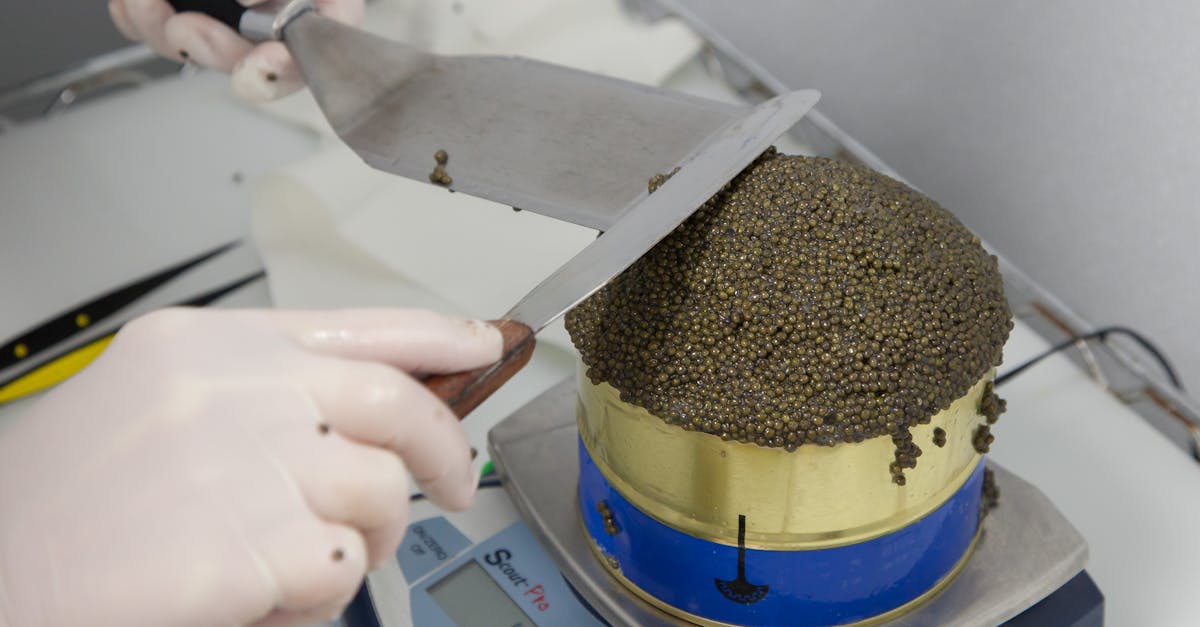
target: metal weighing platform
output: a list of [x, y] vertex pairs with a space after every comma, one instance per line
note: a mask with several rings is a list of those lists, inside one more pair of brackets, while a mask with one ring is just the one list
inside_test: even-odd
[[[488, 446], [511, 503], [489, 528], [458, 529], [448, 514], [414, 521], [392, 564], [373, 574], [343, 619], [351, 627], [392, 627], [412, 625], [435, 627], [634, 625], [648, 627], [672, 627], [688, 625], [637, 598], [611, 577], [597, 561], [580, 524], [576, 496], [578, 474], [575, 382], [565, 379], [491, 429]], [[963, 570], [943, 592], [915, 611], [882, 625], [897, 626], [1013, 626], [1097, 627], [1103, 624], [1103, 598], [1083, 568], [1088, 555], [1084, 539], [1040, 491], [1003, 468], [991, 464], [1001, 493], [1000, 503], [985, 519], [983, 537]], [[488, 501], [507, 500], [500, 491], [480, 493]]]

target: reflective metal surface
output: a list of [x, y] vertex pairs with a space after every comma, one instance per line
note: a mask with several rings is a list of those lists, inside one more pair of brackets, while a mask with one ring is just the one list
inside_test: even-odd
[[247, 9], [241, 18], [238, 29], [241, 34], [252, 41], [262, 41], [282, 39], [284, 30], [292, 21], [304, 13], [314, 9], [314, 0], [270, 0]]
[[[782, 624], [842, 625], [899, 616], [947, 585], [962, 568], [980, 535], [979, 517], [984, 469], [977, 466], [969, 479], [941, 506], [918, 520], [888, 534], [850, 545], [802, 550], [766, 550], [721, 544], [670, 528], [633, 505], [603, 477], [581, 442], [579, 460], [579, 512], [592, 546], [612, 574], [635, 593], [660, 609], [694, 622], [768, 627]], [[747, 518], [739, 515], [739, 534]]]
[[[602, 474], [631, 502], [665, 524], [695, 536], [736, 546], [739, 513], [747, 516], [746, 546], [767, 549], [809, 550], [851, 544], [890, 533], [933, 511], [962, 486], [981, 459], [971, 443], [975, 429], [985, 421], [977, 409], [990, 373], [927, 424], [912, 427], [913, 440], [923, 451], [915, 469], [906, 469], [906, 486], [895, 485], [888, 470], [895, 446], [888, 436], [830, 447], [806, 445], [791, 451], [732, 441], [670, 425], [645, 410], [620, 400], [617, 390], [606, 384], [595, 385], [587, 379], [581, 368], [578, 376], [579, 394], [578, 420], [582, 438]], [[933, 445], [934, 428], [946, 431], [945, 447]]]
[[[457, 191], [604, 231], [602, 236], [553, 273], [504, 316], [538, 330], [595, 291], [656, 244], [812, 109], [820, 95], [813, 90], [790, 91], [753, 107], [740, 107], [518, 57], [435, 55], [357, 30], [307, 11], [285, 28], [285, 39], [322, 110], [340, 138], [372, 167], [415, 180], [429, 180]], [[661, 173], [675, 174], [651, 195], [646, 188], [649, 178]]]
[[[693, 158], [722, 131], [741, 123], [745, 149], [755, 148], [754, 157], [803, 116], [815, 101], [815, 92], [791, 92], [774, 104], [761, 108], [733, 105], [518, 57], [435, 55], [308, 13], [287, 26], [285, 39], [324, 113], [339, 136], [372, 167], [416, 180], [427, 180], [436, 165], [434, 154], [444, 149], [449, 189], [605, 231], [646, 196], [646, 181]], [[750, 160], [746, 160], [716, 182], [718, 189]], [[705, 201], [715, 190], [694, 195]], [[755, 136], [757, 122], [765, 139]]]
[[[576, 500], [578, 473], [576, 454], [578, 433], [573, 419], [577, 395], [575, 381], [567, 380], [543, 394], [494, 428], [489, 435], [489, 448], [508, 490], [523, 517], [578, 592], [613, 624], [652, 627], [688, 625], [634, 596], [595, 559], [579, 521]], [[958, 627], [994, 626], [1010, 619], [1063, 585], [1082, 569], [1087, 557], [1087, 547], [1081, 535], [1036, 488], [992, 463], [1001, 495], [1000, 505], [984, 520], [983, 537], [962, 571], [943, 592], [909, 614], [884, 624], [908, 627], [939, 625]]]
[[[840, 625], [839, 627], [872, 627], [891, 624], [897, 619], [908, 614], [938, 595], [950, 585], [968, 563], [981, 536], [977, 535], [975, 540], [949, 574], [921, 596], [902, 606], [871, 618]], [[592, 543], [593, 552], [599, 563], [605, 566], [611, 576], [628, 588], [642, 600], [655, 608], [689, 624], [699, 625], [703, 627], [739, 627], [735, 624], [710, 620], [665, 604], [638, 587], [622, 574], [620, 570], [613, 567], [602, 559], [600, 554]]]
[[678, 164], [679, 170], [652, 194], [642, 192], [601, 236], [538, 285], [505, 316], [538, 329], [561, 315], [597, 290], [644, 254], [681, 223], [808, 112], [819, 98], [819, 94], [811, 89], [782, 95], [758, 106], [721, 128]]

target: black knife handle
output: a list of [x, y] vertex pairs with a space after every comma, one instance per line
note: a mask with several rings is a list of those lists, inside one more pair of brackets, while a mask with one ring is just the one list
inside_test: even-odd
[[179, 13], [194, 12], [205, 14], [219, 21], [228, 26], [238, 33], [241, 17], [248, 9], [236, 0], [168, 0], [169, 4]]

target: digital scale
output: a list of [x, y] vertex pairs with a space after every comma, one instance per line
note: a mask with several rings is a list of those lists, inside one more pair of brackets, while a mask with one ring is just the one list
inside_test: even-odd
[[[583, 627], [594, 625], [680, 626], [689, 624], [662, 611], [629, 592], [606, 571], [588, 544], [577, 505], [578, 457], [575, 381], [571, 379], [557, 384], [490, 430], [489, 449], [505, 489], [481, 489], [472, 511], [446, 514], [424, 500], [414, 504], [411, 525], [393, 560], [370, 576], [343, 619], [349, 627]], [[910, 626], [924, 625], [1093, 627], [1103, 625], [1103, 597], [1083, 568], [1088, 554], [1083, 538], [1038, 489], [991, 463], [1002, 495], [1000, 503], [985, 519], [980, 542], [960, 573], [940, 594], [911, 612], [879, 625]], [[704, 573], [716, 579], [733, 577], [734, 565], [718, 573]]]
[[364, 625], [452, 627], [460, 625], [548, 626], [553, 625], [577, 625], [581, 627], [606, 624], [572, 590], [553, 561], [521, 519], [503, 489], [481, 489], [475, 507], [488, 512], [487, 520], [464, 513], [443, 513], [426, 501], [413, 508], [413, 521], [391, 564], [373, 573], [344, 620], [353, 627]]

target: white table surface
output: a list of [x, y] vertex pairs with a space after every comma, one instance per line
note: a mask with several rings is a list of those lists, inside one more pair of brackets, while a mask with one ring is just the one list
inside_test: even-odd
[[[995, 428], [994, 458], [1044, 491], [1088, 539], [1092, 555], [1088, 569], [1106, 596], [1108, 625], [1200, 625], [1200, 541], [1200, 467], [1064, 359], [1059, 356], [1046, 361], [1000, 389], [1010, 408]], [[8, 167], [0, 167], [0, 187], [8, 226], [0, 230], [0, 243], [19, 240], [20, 220], [32, 221], [37, 246], [0, 246], [5, 286], [36, 286], [36, 298], [17, 307], [6, 303], [0, 310], [0, 337], [6, 337], [66, 305], [170, 260], [189, 255], [204, 241], [246, 232], [246, 219], [235, 203], [247, 201], [248, 189], [221, 192], [231, 205], [216, 210], [188, 197], [169, 207], [159, 201], [170, 196], [142, 194], [141, 205], [121, 201], [121, 221], [137, 235], [136, 239], [98, 229], [82, 249], [74, 215], [90, 225], [98, 211], [115, 210], [103, 203], [78, 203], [54, 208], [59, 230], [48, 228], [44, 215], [13, 219], [23, 212], [39, 212], [65, 194], [77, 197], [91, 192], [96, 172], [103, 172], [108, 188], [136, 187], [144, 180], [169, 180], [182, 174], [176, 164], [144, 154], [144, 146], [114, 141], [120, 135], [109, 126], [107, 151], [94, 146], [76, 152], [73, 169], [62, 169], [42, 194], [17, 178], [28, 174]], [[241, 141], [221, 149], [240, 156], [250, 171], [260, 171], [284, 152], [298, 159], [312, 146], [309, 136], [216, 100], [207, 104], [213, 119], [236, 120]], [[529, 375], [515, 381], [487, 410], [467, 421], [473, 440], [480, 440], [487, 426], [570, 371], [570, 355], [554, 353]], [[1006, 348], [1006, 363], [1016, 363], [1047, 346], [1030, 329], [1018, 323]], [[0, 165], [38, 159], [36, 141], [13, 141], [0, 134]], [[238, 295], [229, 302], [242, 305], [267, 303], [267, 294], [260, 286]], [[161, 218], [162, 211], [174, 211], [184, 223], [204, 224], [204, 229], [180, 230]], [[40, 247], [57, 250], [54, 263], [25, 263]], [[26, 402], [0, 407], [0, 422], [17, 419]], [[81, 109], [69, 122], [86, 126], [90, 111]], [[536, 245], [512, 247], [513, 254], [537, 255]], [[140, 255], [128, 250], [132, 242], [153, 242]], [[230, 278], [253, 263], [240, 261], [227, 271]], [[256, 134], [279, 139], [266, 149]], [[24, 189], [17, 207], [12, 189]], [[194, 131], [173, 131], [197, 141]], [[124, 168], [113, 167], [113, 161], [135, 164]], [[126, 120], [132, 128], [145, 120]]]

